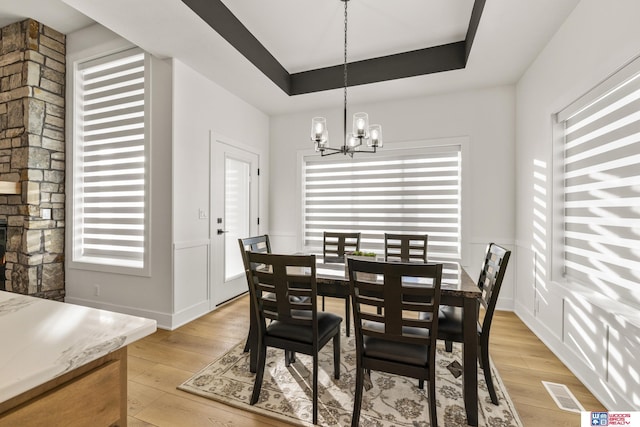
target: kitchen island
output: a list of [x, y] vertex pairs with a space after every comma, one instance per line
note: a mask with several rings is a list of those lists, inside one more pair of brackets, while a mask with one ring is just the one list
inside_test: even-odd
[[0, 427], [9, 426], [64, 425], [127, 426], [127, 345], [156, 331], [156, 321], [149, 319], [6, 292], [0, 290]]

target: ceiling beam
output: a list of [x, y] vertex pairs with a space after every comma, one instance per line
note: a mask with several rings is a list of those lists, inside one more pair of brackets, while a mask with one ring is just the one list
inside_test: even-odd
[[[290, 96], [339, 88], [344, 86], [343, 64], [290, 74], [248, 29], [233, 14], [220, 0], [181, 0], [281, 89]], [[465, 40], [448, 44], [348, 63], [348, 86], [353, 86], [465, 68], [477, 30], [486, 0], [475, 0]]]
[[290, 76], [287, 71], [277, 60], [261, 43], [237, 18], [220, 0], [183, 0], [183, 2], [199, 16], [212, 28], [264, 74], [286, 93], [290, 93]]
[[[403, 78], [465, 68], [465, 42], [462, 41], [403, 53], [348, 63], [348, 86], [353, 86]], [[296, 95], [344, 87], [343, 64], [334, 66], [291, 74], [291, 90], [290, 95]]]

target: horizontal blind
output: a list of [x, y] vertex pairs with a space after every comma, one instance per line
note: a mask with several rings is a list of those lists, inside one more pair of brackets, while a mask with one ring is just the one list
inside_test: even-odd
[[413, 234], [428, 234], [428, 255], [430, 259], [460, 259], [461, 233], [460, 199], [461, 183], [461, 162], [460, 145], [400, 152], [352, 158], [341, 156], [322, 157], [312, 156], [305, 158], [304, 179], [304, 234], [306, 247], [321, 252], [324, 231], [345, 232], [361, 232], [361, 249], [384, 253], [384, 233]]
[[80, 214], [81, 222], [80, 254], [82, 261], [139, 268], [143, 266], [144, 246], [145, 198], [145, 55], [139, 48], [84, 63], [78, 66], [80, 100], [79, 118], [80, 154], [77, 182], [81, 188]]
[[640, 293], [638, 289], [640, 278], [640, 172], [640, 79], [637, 73], [593, 100], [564, 120], [565, 137], [564, 152], [564, 267], [567, 278], [595, 289], [617, 300], [640, 306]]

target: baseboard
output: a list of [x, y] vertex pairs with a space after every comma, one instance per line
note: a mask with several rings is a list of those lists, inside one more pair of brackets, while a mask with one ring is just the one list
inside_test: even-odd
[[209, 307], [210, 303], [209, 300], [206, 300], [173, 314], [172, 319], [171, 326], [168, 330], [173, 330], [190, 322], [210, 312]]
[[167, 329], [169, 328], [167, 326], [171, 324], [171, 314], [141, 309], [127, 306], [112, 304], [79, 298], [71, 297], [66, 297], [64, 302], [84, 306], [116, 312], [152, 319], [156, 320], [158, 328]]

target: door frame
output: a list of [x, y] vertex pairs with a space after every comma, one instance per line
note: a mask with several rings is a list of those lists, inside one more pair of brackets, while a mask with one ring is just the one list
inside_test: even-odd
[[[213, 310], [222, 303], [216, 296], [216, 286], [225, 283], [224, 262], [224, 235], [217, 235], [217, 228], [224, 228], [224, 161], [227, 157], [226, 150], [236, 151], [238, 153], [244, 153], [254, 158], [251, 162], [250, 209], [250, 235], [259, 235], [261, 227], [259, 223], [260, 211], [260, 174], [259, 176], [261, 153], [255, 148], [239, 142], [210, 130], [210, 157], [209, 186], [210, 192], [209, 196], [210, 204], [209, 210], [210, 214], [209, 221], [209, 239], [211, 243], [210, 259], [209, 300], [209, 310]], [[217, 161], [221, 161], [217, 157], [220, 149], [224, 155], [222, 172], [216, 169]], [[223, 218], [223, 224], [218, 224], [218, 218]], [[219, 183], [219, 174], [222, 173], [222, 179]]]

